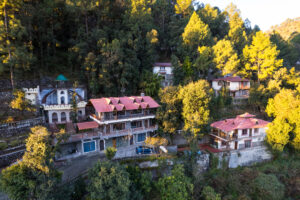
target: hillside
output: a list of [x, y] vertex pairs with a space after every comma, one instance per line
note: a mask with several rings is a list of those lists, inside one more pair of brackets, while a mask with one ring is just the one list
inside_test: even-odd
[[270, 30], [268, 32], [270, 33], [274, 31], [278, 32], [284, 40], [288, 40], [291, 39], [290, 37], [298, 33], [300, 33], [300, 17], [293, 19], [288, 19], [283, 22], [279, 25], [272, 26]]

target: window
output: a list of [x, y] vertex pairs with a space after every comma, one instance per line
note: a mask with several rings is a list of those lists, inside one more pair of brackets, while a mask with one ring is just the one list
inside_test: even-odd
[[160, 70], [163, 71], [165, 71], [165, 67], [164, 66], [160, 66]]
[[64, 91], [60, 91], [62, 92], [59, 94], [64, 95]]
[[118, 115], [123, 116], [125, 115], [125, 110], [121, 111], [120, 112], [119, 110]]
[[250, 148], [251, 146], [251, 140], [246, 140], [245, 143], [245, 148]]
[[247, 85], [247, 82], [242, 82], [244, 87], [248, 86]]
[[254, 131], [254, 133], [257, 133], [255, 134], [259, 133], [259, 128], [255, 128]]
[[247, 135], [247, 129], [243, 129], [242, 131], [242, 135]]
[[91, 152], [96, 150], [95, 145], [95, 141], [90, 141], [92, 142], [87, 142], [83, 143], [84, 152]]
[[53, 123], [58, 122], [58, 117], [57, 113], [54, 112], [52, 115], [52, 122], [55, 122]]
[[222, 141], [221, 144], [222, 146], [226, 146], [226, 142], [224, 141]]
[[66, 114], [67, 113], [63, 112], [61, 114], [61, 121], [64, 122], [66, 121]]
[[63, 97], [61, 97], [61, 104], [65, 104], [65, 98]]
[[142, 127], [142, 121], [133, 121], [135, 122], [131, 122], [131, 128], [135, 128]]
[[222, 86], [222, 82], [220, 81], [218, 81], [218, 86]]
[[142, 113], [142, 109], [138, 109], [131, 111], [131, 114], [141, 114]]
[[145, 141], [146, 137], [146, 133], [141, 133], [143, 134], [138, 134], [137, 141], [137, 142], [141, 142]]
[[125, 128], [125, 123], [118, 123], [120, 124], [115, 124], [113, 125], [113, 129], [114, 131], [119, 130], [124, 130]]

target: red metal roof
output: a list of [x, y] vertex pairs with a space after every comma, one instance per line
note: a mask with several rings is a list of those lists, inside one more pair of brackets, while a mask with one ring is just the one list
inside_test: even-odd
[[89, 122], [87, 122], [77, 123], [78, 130], [84, 130], [89, 129], [98, 128], [98, 126], [99, 126], [97, 122], [93, 121]]
[[141, 109], [150, 108], [158, 108], [159, 104], [149, 96], [133, 96], [129, 97], [112, 97], [96, 99], [91, 99], [90, 101], [97, 112], [110, 112], [114, 111], [131, 110]]
[[215, 81], [222, 81], [237, 82], [246, 82], [250, 81], [249, 79], [245, 79], [238, 76], [234, 77], [223, 77], [212, 80]]
[[162, 63], [164, 62], [157, 62], [153, 64], [155, 65], [153, 66], [160, 66], [167, 67], [171, 67], [172, 65], [172, 64], [168, 62]]
[[258, 128], [266, 127], [270, 122], [255, 118], [253, 117], [256, 115], [252, 115], [248, 113], [243, 113], [245, 114], [239, 115], [235, 118], [227, 119], [222, 121], [218, 121], [211, 124], [210, 126], [221, 130], [227, 132], [232, 131], [238, 129]]

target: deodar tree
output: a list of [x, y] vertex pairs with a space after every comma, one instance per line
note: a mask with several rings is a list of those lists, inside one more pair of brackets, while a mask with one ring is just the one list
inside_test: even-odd
[[268, 105], [266, 111], [268, 115], [274, 117], [274, 121], [269, 124], [269, 128], [267, 131], [267, 140], [273, 148], [277, 150], [282, 151], [288, 143], [296, 149], [300, 150], [300, 107], [300, 96], [298, 92], [294, 90], [286, 89], [282, 89], [273, 99], [269, 99]]
[[185, 131], [189, 132], [192, 137], [202, 136], [204, 132], [205, 127], [208, 123], [210, 114], [209, 105], [211, 98], [212, 91], [208, 82], [204, 80], [198, 80], [200, 81], [190, 83], [184, 87], [182, 87], [180, 91], [179, 96], [182, 101], [183, 108], [182, 109], [182, 116], [184, 120], [185, 125], [184, 126]]
[[233, 46], [229, 40], [226, 40], [225, 39], [218, 41], [218, 43], [213, 47], [214, 55], [214, 60], [213, 58], [214, 63], [216, 66], [216, 68], [222, 71], [222, 75], [231, 74], [235, 74], [238, 70], [238, 69], [240, 62], [237, 54], [233, 47]]
[[269, 79], [278, 68], [282, 66], [283, 60], [281, 59], [277, 59], [279, 52], [276, 48], [276, 45], [272, 44], [268, 36], [264, 32], [258, 31], [254, 37], [251, 46], [247, 45], [243, 50], [244, 62], [245, 67], [241, 73], [248, 77], [254, 77], [259, 81], [257, 82], [263, 81]]

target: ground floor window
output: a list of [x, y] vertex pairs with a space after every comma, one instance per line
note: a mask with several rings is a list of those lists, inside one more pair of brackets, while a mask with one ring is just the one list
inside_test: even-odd
[[138, 134], [137, 141], [137, 142], [141, 142], [145, 141], [146, 137], [146, 133], [141, 133], [143, 134]]
[[95, 145], [96, 147], [95, 142], [96, 141], [92, 141], [90, 142], [86, 142], [83, 144], [84, 150], [84, 152], [88, 152], [95, 151], [96, 150]]
[[245, 148], [250, 148], [251, 146], [251, 140], [246, 140], [245, 143]]

